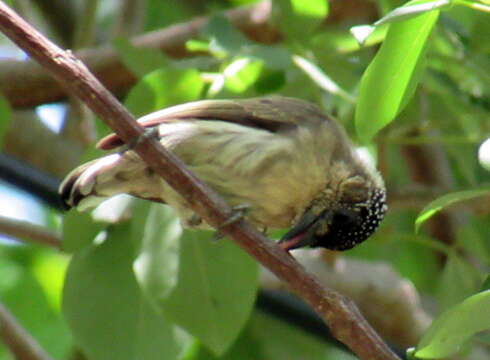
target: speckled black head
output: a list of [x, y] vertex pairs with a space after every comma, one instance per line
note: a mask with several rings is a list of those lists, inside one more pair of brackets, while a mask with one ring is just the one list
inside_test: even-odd
[[318, 216], [312, 211], [307, 211], [296, 225], [281, 239], [280, 244], [285, 250], [290, 250], [306, 246], [315, 247], [322, 247], [333, 250], [341, 251], [350, 249], [360, 243], [364, 241], [373, 234], [382, 220], [387, 209], [386, 202], [386, 194], [384, 189], [374, 189], [370, 194], [367, 201], [361, 203], [349, 204], [342, 204], [335, 209], [328, 209]]
[[378, 189], [373, 191], [371, 196], [367, 202], [353, 206], [347, 206], [332, 213], [330, 222], [327, 233], [323, 235], [315, 235], [316, 241], [312, 246], [323, 247], [333, 250], [341, 251], [350, 249], [369, 238], [375, 231], [383, 219], [387, 209], [385, 190]]

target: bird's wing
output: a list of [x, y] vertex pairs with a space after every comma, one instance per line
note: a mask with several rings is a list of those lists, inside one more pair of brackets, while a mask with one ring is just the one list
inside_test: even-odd
[[[305, 121], [316, 122], [329, 120], [316, 106], [307, 102], [297, 99], [279, 96], [272, 96], [259, 98], [237, 100], [203, 100], [175, 106], [146, 115], [137, 121], [144, 127], [150, 128], [163, 123], [173, 122], [185, 119], [216, 120], [233, 123], [274, 133], [285, 131], [295, 128], [300, 122]], [[115, 134], [110, 134], [99, 141], [97, 145], [98, 149], [109, 150], [123, 145], [123, 141]]]

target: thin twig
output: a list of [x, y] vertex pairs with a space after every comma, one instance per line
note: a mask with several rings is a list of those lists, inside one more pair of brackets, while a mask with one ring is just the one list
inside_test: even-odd
[[17, 360], [53, 360], [40, 346], [35, 339], [31, 337], [28, 333], [17, 321], [4, 305], [0, 303], [0, 336], [3, 341]]
[[157, 140], [150, 137], [142, 137], [144, 130], [110, 92], [101, 85], [97, 80], [73, 54], [65, 52], [53, 44], [7, 7], [4, 3], [0, 2], [0, 29], [21, 48], [48, 70], [72, 92], [77, 95], [119, 135], [124, 141], [129, 142], [138, 137], [142, 139], [134, 149], [145, 162], [181, 195], [185, 198], [191, 208], [208, 223], [230, 237], [240, 246], [281, 279], [319, 314], [329, 326], [334, 336], [349, 347], [360, 358], [366, 360], [393, 360], [398, 358], [381, 339], [362, 316], [354, 303], [340, 294], [324, 287], [285, 251], [242, 220], [220, 228], [232, 214], [230, 207], [213, 191], [196, 178], [179, 159], [165, 149]]
[[14, 219], [2, 216], [0, 216], [0, 234], [8, 235], [19, 240], [51, 247], [58, 249], [61, 249], [61, 236], [56, 232], [48, 230], [41, 226], [28, 222]]

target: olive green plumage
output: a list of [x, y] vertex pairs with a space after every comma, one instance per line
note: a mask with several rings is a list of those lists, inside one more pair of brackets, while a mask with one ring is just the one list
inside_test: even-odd
[[[249, 209], [246, 214], [248, 220], [261, 228], [292, 228], [282, 241], [288, 249], [308, 245], [340, 250], [348, 249], [367, 238], [375, 229], [386, 211], [384, 184], [378, 173], [363, 162], [354, 150], [342, 127], [335, 121], [324, 114], [314, 105], [298, 99], [274, 96], [241, 100], [206, 100], [180, 105], [152, 113], [139, 119], [144, 127], [157, 128], [161, 143], [183, 160], [196, 175], [224, 197], [231, 206], [247, 205]], [[205, 227], [187, 206], [183, 198], [150, 169], [133, 150], [121, 150], [122, 141], [114, 134], [99, 141], [98, 147], [106, 150], [115, 149], [114, 153], [81, 166], [70, 173], [59, 189], [64, 202], [70, 207], [75, 206], [82, 210], [94, 206], [103, 199], [121, 193], [126, 193], [142, 198], [166, 203], [175, 209], [184, 226]]]

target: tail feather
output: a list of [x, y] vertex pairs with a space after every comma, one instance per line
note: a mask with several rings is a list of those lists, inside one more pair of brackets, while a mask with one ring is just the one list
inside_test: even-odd
[[67, 210], [73, 207], [76, 207], [78, 203], [82, 200], [84, 196], [80, 193], [80, 189], [77, 183], [82, 173], [96, 161], [94, 161], [82, 165], [78, 167], [72, 171], [68, 174], [60, 185], [59, 190], [60, 197], [65, 208]]
[[132, 151], [126, 151], [122, 153], [114, 153], [87, 163], [80, 166], [72, 171], [65, 179], [60, 186], [59, 191], [61, 199], [67, 209], [74, 207], [81, 211], [93, 208], [107, 198], [119, 194], [128, 194], [142, 198], [160, 202], [165, 202], [164, 198], [165, 186], [160, 178], [141, 160], [137, 154]]
[[[121, 160], [121, 155], [116, 153], [96, 160], [91, 161], [78, 167], [71, 172], [60, 185], [59, 192], [61, 199], [66, 209], [76, 207], [80, 210], [94, 207], [106, 198], [116, 194], [111, 191], [105, 192], [100, 190], [111, 188], [103, 184], [110, 181], [110, 176], [103, 176], [112, 170], [117, 170], [117, 163]], [[115, 187], [113, 191], [117, 191], [121, 187]]]

